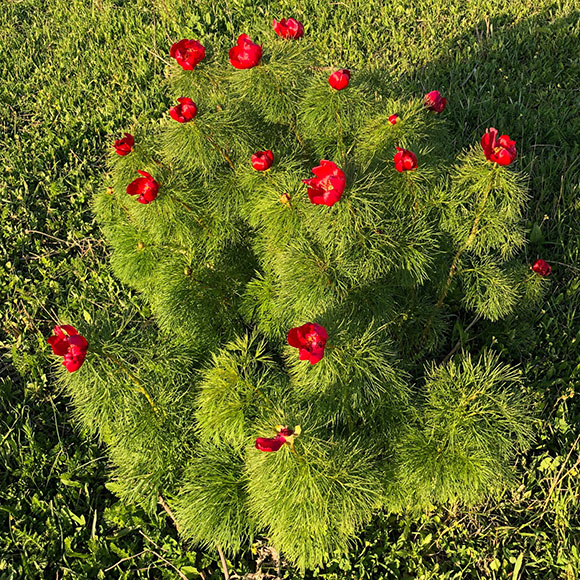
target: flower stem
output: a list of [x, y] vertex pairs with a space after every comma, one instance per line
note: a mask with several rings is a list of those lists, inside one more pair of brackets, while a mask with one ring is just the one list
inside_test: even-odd
[[257, 387], [252, 384], [249, 380], [245, 379], [245, 384], [250, 387], [253, 391], [261, 397], [270, 408], [273, 412], [276, 409], [272, 401]]
[[343, 171], [346, 164], [346, 151], [344, 143], [343, 130], [339, 112], [337, 109], [335, 113], [337, 123], [338, 135], [337, 145], [340, 151], [341, 156], [342, 160], [342, 165]]
[[413, 198], [413, 207], [414, 211], [412, 215], [413, 221], [415, 221], [419, 208], [417, 194], [415, 184], [414, 184], [408, 171], [405, 174], [407, 181], [409, 190], [412, 194]]
[[133, 382], [136, 386], [136, 390], [144, 395], [147, 400], [156, 414], [160, 416], [160, 411], [150, 394], [140, 381], [119, 359], [108, 353], [104, 352], [103, 351], [103, 355], [118, 368], [122, 370]]
[[216, 143], [214, 141], [209, 135], [205, 134], [203, 135], [213, 148], [220, 153], [226, 162], [227, 162], [231, 169], [235, 171], [235, 167], [232, 161], [225, 150]]
[[187, 211], [193, 215], [195, 219], [199, 224], [202, 228], [206, 229], [206, 227], [201, 219], [193, 209], [179, 198], [177, 196], [173, 195], [172, 197]]
[[221, 563], [223, 573], [224, 577], [225, 580], [230, 580], [230, 577], [227, 565], [227, 562], [223, 551], [220, 545], [216, 544], [217, 551], [218, 551]]
[[427, 323], [422, 336], [424, 341], [432, 325], [435, 316], [435, 312], [441, 308], [450, 288], [461, 258], [463, 254], [471, 245], [477, 236], [479, 224], [483, 214], [484, 209], [495, 182], [495, 175], [493, 172], [488, 187], [478, 207], [470, 233], [463, 245], [458, 250], [454, 257], [446, 280], [433, 312]]
[[296, 137], [296, 138], [303, 149], [305, 149], [305, 146], [303, 138], [300, 135], [297, 127], [296, 122], [293, 118], [290, 125]]

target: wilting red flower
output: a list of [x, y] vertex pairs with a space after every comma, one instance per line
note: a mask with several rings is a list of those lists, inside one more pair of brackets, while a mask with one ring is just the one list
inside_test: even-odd
[[389, 116], [388, 120], [391, 125], [395, 125], [398, 121], [399, 117], [397, 114], [394, 114]]
[[178, 105], [170, 109], [169, 113], [170, 113], [171, 118], [181, 123], [184, 123], [192, 120], [196, 116], [197, 112], [197, 107], [193, 100], [189, 98], [185, 97], [177, 98]]
[[63, 364], [69, 372], [73, 372], [79, 369], [82, 365], [85, 359], [88, 348], [88, 342], [73, 326], [67, 325], [58, 325], [54, 327], [54, 334], [46, 340], [51, 347], [54, 354], [64, 357]]
[[324, 349], [328, 336], [326, 329], [322, 326], [315, 323], [306, 323], [304, 325], [290, 329], [288, 336], [288, 341], [289, 345], [299, 349], [299, 356], [300, 360], [308, 360], [313, 365], [320, 361], [324, 355]]
[[126, 190], [128, 195], [139, 195], [137, 202], [144, 204], [148, 204], [156, 199], [160, 185], [148, 172], [138, 170], [137, 172], [143, 177], [136, 179], [128, 185]]
[[121, 156], [127, 155], [133, 151], [134, 141], [134, 137], [128, 133], [124, 133], [125, 137], [121, 139], [115, 140], [114, 145], [117, 154]]
[[183, 39], [173, 44], [170, 50], [170, 56], [176, 59], [177, 63], [185, 70], [192, 70], [205, 58], [205, 50], [204, 46], [196, 40]]
[[279, 36], [283, 38], [292, 39], [297, 39], [303, 36], [304, 32], [304, 26], [298, 21], [293, 18], [287, 19], [281, 19], [279, 22], [274, 19], [273, 22], [273, 26], [275, 33]]
[[425, 105], [428, 109], [433, 111], [438, 114], [442, 112], [445, 108], [447, 103], [446, 98], [442, 97], [439, 91], [435, 90], [426, 94], [424, 98]]
[[312, 170], [316, 177], [303, 180], [304, 183], [308, 185], [308, 194], [310, 201], [314, 204], [331, 206], [338, 201], [339, 201], [346, 187], [346, 180], [344, 172], [333, 162], [325, 160], [321, 160], [320, 165], [316, 167]]
[[247, 34], [243, 34], [238, 37], [237, 44], [229, 50], [229, 59], [231, 64], [237, 69], [249, 69], [259, 64], [262, 54], [262, 46], [254, 43]]
[[346, 69], [341, 69], [329, 75], [329, 83], [331, 87], [337, 90], [341, 90], [347, 87], [349, 83], [350, 79], [350, 70]]
[[400, 172], [406, 171], [413, 170], [417, 168], [417, 157], [413, 152], [396, 146], [397, 152], [394, 157], [395, 169]]
[[255, 442], [255, 448], [261, 451], [268, 452], [274, 452], [279, 450], [287, 441], [287, 439], [295, 435], [295, 431], [287, 427], [279, 428], [278, 434], [272, 438], [257, 438]]
[[286, 441], [285, 437], [279, 434], [272, 438], [257, 438], [255, 442], [255, 446], [257, 450], [268, 452], [274, 452], [279, 450], [283, 446]]
[[546, 261], [542, 259], [538, 259], [532, 266], [532, 270], [538, 274], [543, 277], [550, 275], [551, 271], [551, 266]]
[[251, 160], [253, 168], [257, 171], [264, 171], [270, 168], [273, 164], [274, 158], [273, 154], [271, 150], [257, 152], [252, 155]]
[[482, 138], [481, 143], [485, 156], [488, 161], [494, 162], [504, 166], [511, 164], [516, 158], [517, 154], [515, 146], [516, 142], [510, 139], [508, 135], [502, 135], [498, 137], [499, 130], [492, 128], [488, 128]]

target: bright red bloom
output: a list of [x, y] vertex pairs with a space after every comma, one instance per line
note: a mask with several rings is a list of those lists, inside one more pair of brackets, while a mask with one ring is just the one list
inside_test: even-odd
[[273, 22], [273, 26], [275, 33], [279, 36], [283, 38], [292, 39], [297, 39], [303, 36], [304, 32], [304, 26], [298, 21], [293, 18], [287, 19], [281, 19], [279, 22], [274, 19]]
[[389, 116], [388, 120], [391, 125], [395, 125], [398, 121], [399, 117], [397, 114], [394, 114]]
[[264, 171], [268, 169], [272, 166], [274, 159], [273, 153], [270, 149], [265, 151], [259, 151], [252, 155], [251, 160], [253, 168], [257, 171]]
[[54, 354], [64, 357], [63, 364], [69, 372], [74, 372], [81, 367], [85, 359], [88, 348], [88, 342], [73, 326], [67, 325], [58, 325], [54, 327], [54, 334], [47, 339], [48, 344], [50, 345]]
[[314, 204], [331, 206], [338, 201], [339, 201], [346, 187], [346, 180], [344, 172], [333, 162], [325, 160], [321, 160], [320, 165], [316, 167], [312, 170], [316, 177], [303, 180], [304, 183], [308, 185], [308, 194], [310, 201]]
[[179, 122], [180, 123], [184, 123], [193, 120], [197, 113], [197, 107], [193, 100], [189, 98], [185, 97], [177, 98], [178, 105], [170, 109], [169, 113], [170, 113], [171, 118]]
[[286, 441], [285, 437], [279, 434], [272, 438], [257, 438], [255, 442], [255, 448], [261, 451], [268, 452], [274, 452], [279, 450], [283, 446]]
[[397, 152], [394, 157], [395, 169], [400, 172], [406, 171], [413, 170], [417, 168], [417, 157], [413, 152], [396, 146]]
[[447, 102], [446, 98], [442, 97], [439, 91], [435, 90], [426, 94], [424, 98], [426, 107], [431, 110], [438, 114], [444, 111]]
[[136, 179], [128, 185], [126, 190], [128, 195], [139, 195], [137, 202], [144, 204], [148, 204], [156, 199], [160, 185], [148, 172], [138, 170], [138, 173], [143, 176]]
[[114, 145], [117, 154], [121, 156], [127, 155], [133, 151], [134, 141], [134, 137], [128, 133], [124, 133], [125, 137], [121, 139], [115, 140]]
[[205, 58], [205, 48], [196, 40], [183, 39], [173, 44], [170, 50], [170, 56], [176, 59], [177, 63], [185, 70], [192, 70]]
[[341, 69], [329, 75], [329, 83], [331, 87], [337, 90], [341, 90], [345, 88], [349, 85], [350, 77], [350, 70], [346, 69]]
[[532, 270], [538, 274], [543, 277], [550, 275], [551, 271], [551, 266], [546, 261], [542, 259], [538, 259], [532, 266]]
[[306, 323], [304, 325], [290, 329], [288, 336], [288, 341], [289, 345], [299, 349], [299, 356], [300, 360], [308, 360], [313, 365], [320, 361], [324, 355], [324, 350], [328, 335], [324, 327], [315, 323]]
[[504, 166], [511, 164], [516, 158], [517, 154], [515, 146], [516, 142], [510, 139], [508, 135], [502, 135], [498, 137], [498, 130], [494, 128], [488, 128], [482, 138], [481, 143], [485, 156], [488, 161], [494, 162]]
[[[295, 430], [285, 427], [280, 429], [275, 437], [271, 438], [257, 438], [255, 442], [255, 448], [261, 451], [268, 452], [276, 452], [287, 442], [287, 438], [291, 437], [295, 434]], [[297, 430], [296, 434], [298, 434]]]
[[262, 46], [254, 43], [247, 34], [243, 34], [238, 37], [237, 44], [229, 50], [229, 59], [231, 64], [237, 69], [249, 69], [259, 64], [262, 54]]

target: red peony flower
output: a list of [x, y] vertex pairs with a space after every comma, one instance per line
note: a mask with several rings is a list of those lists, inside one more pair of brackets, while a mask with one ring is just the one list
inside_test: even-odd
[[395, 169], [400, 172], [406, 171], [413, 170], [417, 168], [417, 157], [413, 152], [396, 146], [397, 152], [394, 157]]
[[300, 360], [308, 360], [313, 365], [320, 361], [324, 355], [324, 349], [328, 336], [325, 328], [315, 323], [306, 323], [304, 325], [290, 329], [288, 336], [288, 341], [289, 345], [299, 349], [299, 356]]
[[64, 357], [63, 364], [69, 372], [74, 372], [81, 367], [85, 359], [88, 348], [88, 343], [82, 335], [79, 335], [77, 330], [73, 326], [67, 325], [58, 325], [54, 327], [54, 334], [47, 339], [48, 344], [50, 345], [54, 354]]
[[297, 39], [303, 36], [304, 32], [304, 26], [298, 21], [293, 18], [287, 19], [281, 19], [279, 22], [274, 19], [273, 22], [273, 26], [275, 33], [279, 36], [283, 38], [290, 39]]
[[347, 69], [341, 69], [329, 75], [329, 83], [331, 87], [337, 90], [341, 90], [345, 88], [349, 85], [350, 77], [350, 71]]
[[299, 434], [299, 427], [296, 431], [287, 427], [281, 427], [280, 425], [278, 433], [274, 438], [257, 438], [255, 442], [255, 448], [261, 451], [268, 452], [276, 452], [287, 442], [292, 443], [293, 436]]
[[488, 161], [494, 162], [504, 166], [511, 164], [516, 158], [517, 154], [515, 146], [516, 142], [510, 139], [508, 135], [501, 135], [498, 140], [498, 130], [494, 128], [488, 128], [482, 138], [481, 143], [485, 156]]
[[391, 125], [395, 125], [398, 121], [399, 117], [397, 114], [394, 114], [389, 116], [388, 120]]
[[265, 151], [259, 151], [252, 155], [251, 160], [253, 168], [257, 171], [263, 171], [267, 170], [272, 166], [274, 159], [273, 153], [270, 149]]
[[331, 206], [338, 201], [339, 201], [346, 187], [346, 180], [344, 172], [333, 162], [325, 160], [321, 160], [320, 165], [316, 167], [312, 170], [316, 177], [303, 180], [304, 183], [308, 185], [308, 194], [310, 201], [314, 204]]
[[137, 172], [143, 177], [136, 179], [128, 185], [126, 190], [128, 195], [139, 195], [137, 202], [144, 204], [148, 204], [156, 199], [160, 185], [148, 172], [138, 170]]
[[115, 140], [114, 145], [116, 152], [119, 156], [123, 156], [127, 155], [133, 151], [134, 141], [134, 137], [128, 133], [124, 133], [125, 137], [121, 139]]
[[446, 98], [442, 97], [439, 91], [435, 90], [426, 94], [424, 98], [425, 102], [425, 106], [430, 110], [438, 114], [444, 111], [447, 102]]
[[177, 63], [185, 70], [192, 70], [205, 58], [205, 48], [196, 40], [183, 39], [173, 44], [170, 50], [170, 56], [176, 59]]
[[262, 54], [262, 46], [254, 43], [247, 34], [243, 34], [238, 37], [237, 45], [231, 48], [229, 52], [229, 59], [231, 64], [237, 69], [249, 69], [259, 64]]
[[538, 259], [532, 266], [532, 270], [538, 274], [543, 277], [550, 275], [551, 271], [551, 266], [546, 261], [542, 259]]
[[268, 452], [274, 452], [279, 450], [283, 446], [286, 441], [285, 437], [279, 434], [272, 438], [257, 438], [255, 442], [255, 448], [261, 451]]
[[193, 120], [197, 113], [197, 107], [193, 100], [189, 98], [185, 97], [177, 98], [178, 105], [170, 109], [169, 113], [170, 113], [171, 118], [179, 122], [180, 123], [184, 123]]

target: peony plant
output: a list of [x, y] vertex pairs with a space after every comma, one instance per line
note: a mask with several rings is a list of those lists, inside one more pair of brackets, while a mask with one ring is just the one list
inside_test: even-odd
[[468, 151], [455, 151], [446, 129], [447, 99], [438, 91], [399, 99], [366, 70], [331, 69], [312, 54], [302, 22], [282, 17], [257, 44], [245, 33], [228, 52], [192, 39], [179, 40], [170, 47], [173, 108], [157, 123], [141, 126], [113, 143], [106, 189], [95, 194], [94, 207], [111, 250], [111, 265], [122, 283], [142, 294], [143, 312], [120, 325], [105, 311], [83, 326], [83, 337], [71, 325], [58, 325], [48, 341], [56, 356], [65, 357], [62, 379], [81, 427], [107, 444], [112, 463], [111, 486], [119, 496], [154, 512], [160, 505], [169, 510], [184, 539], [236, 553], [261, 535], [301, 569], [317, 567], [348, 546], [377, 511], [421, 510], [442, 503], [474, 504], [514, 484], [514, 457], [532, 438], [530, 408], [519, 372], [486, 345], [471, 354], [454, 341], [453, 328], [456, 324], [482, 325], [515, 315], [539, 299], [552, 268], [541, 258], [529, 269], [520, 256], [526, 240], [522, 217], [528, 198], [523, 174], [517, 169], [516, 142], [492, 127]]

